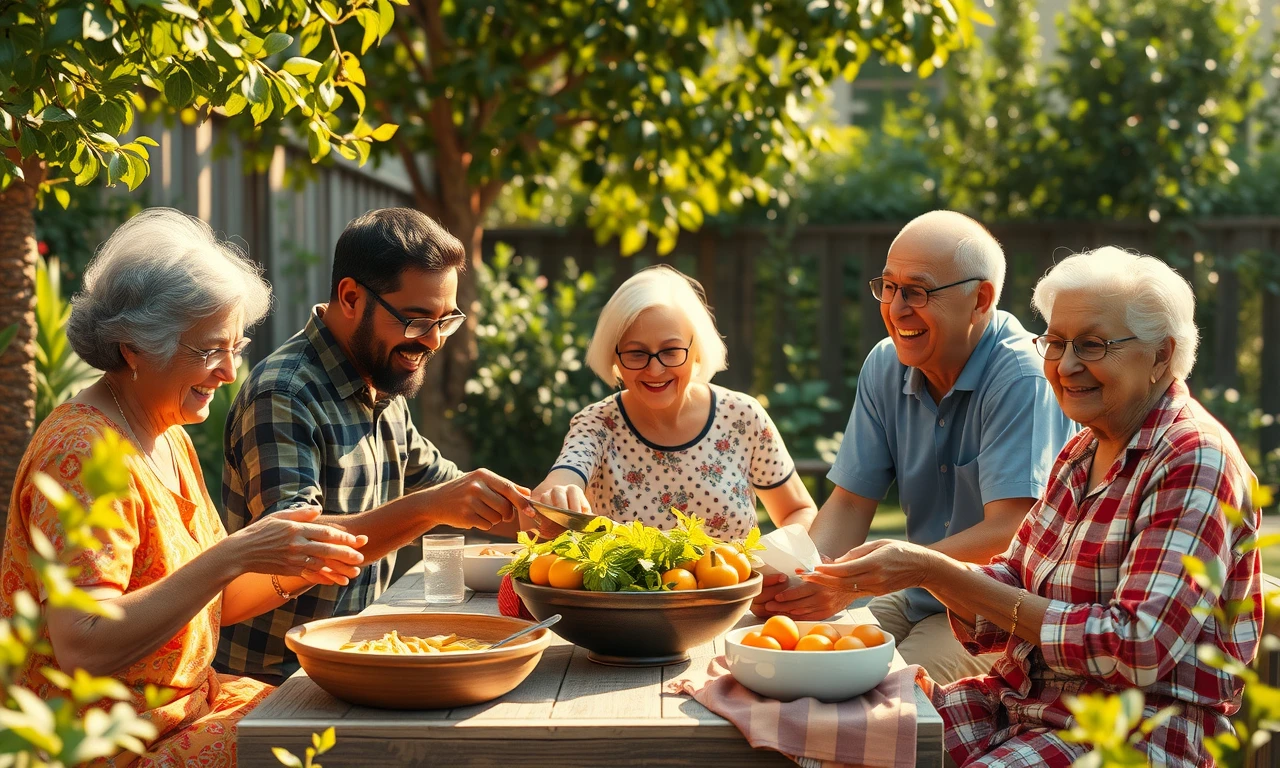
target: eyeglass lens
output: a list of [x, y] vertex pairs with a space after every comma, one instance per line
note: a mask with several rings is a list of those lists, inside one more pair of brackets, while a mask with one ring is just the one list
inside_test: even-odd
[[650, 360], [656, 357], [661, 365], [668, 368], [681, 366], [687, 360], [688, 350], [683, 348], [667, 348], [654, 353], [638, 350], [631, 350], [618, 353], [623, 367], [632, 370], [642, 370], [648, 367]]
[[405, 337], [412, 339], [420, 338], [428, 335], [433, 327], [438, 327], [441, 338], [450, 336], [456, 332], [462, 325], [466, 318], [464, 314], [454, 314], [435, 320], [427, 318], [420, 318], [410, 321], [405, 328]]

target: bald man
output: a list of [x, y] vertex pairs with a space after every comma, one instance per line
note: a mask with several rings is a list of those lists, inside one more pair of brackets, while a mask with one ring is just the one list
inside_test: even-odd
[[[906, 517], [907, 539], [965, 561], [984, 564], [1007, 548], [1023, 518], [1044, 489], [1056, 455], [1076, 428], [1062, 413], [1045, 378], [1030, 335], [1011, 314], [997, 309], [1006, 266], [1000, 245], [980, 223], [953, 211], [934, 211], [909, 222], [892, 244], [881, 276], [870, 282], [889, 336], [871, 351], [862, 369], [849, 423], [829, 478], [836, 488], [812, 524], [811, 535], [824, 557], [835, 559], [864, 543], [879, 502], [895, 481]], [[893, 635], [906, 662], [923, 665], [934, 680], [943, 683], [988, 672], [995, 655], [972, 657], [953, 636], [943, 606], [925, 590], [913, 589], [875, 597], [868, 606], [884, 629]], [[781, 576], [770, 577], [752, 609], [759, 615], [785, 614], [797, 619], [820, 620], [838, 612], [863, 593], [836, 592]]]

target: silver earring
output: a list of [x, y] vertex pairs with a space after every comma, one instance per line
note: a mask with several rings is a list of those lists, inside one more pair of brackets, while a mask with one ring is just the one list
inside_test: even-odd
[[136, 381], [138, 377], [136, 369], [132, 369], [131, 381]]

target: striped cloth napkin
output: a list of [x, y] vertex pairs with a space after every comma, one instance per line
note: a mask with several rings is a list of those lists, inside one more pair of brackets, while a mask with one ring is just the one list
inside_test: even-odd
[[836, 768], [840, 766], [872, 766], [876, 768], [905, 768], [916, 764], [917, 709], [914, 689], [918, 679], [929, 680], [919, 665], [899, 665], [872, 691], [847, 701], [827, 705], [810, 697], [784, 703], [758, 695], [738, 683], [730, 673], [723, 655], [713, 659], [705, 672], [674, 681], [671, 687], [677, 692], [689, 695], [711, 711], [735, 724], [753, 748], [767, 748], [780, 752], [806, 768]]

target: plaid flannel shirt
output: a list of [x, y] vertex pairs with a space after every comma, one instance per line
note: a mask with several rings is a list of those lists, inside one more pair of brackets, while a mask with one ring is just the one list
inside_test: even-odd
[[[414, 428], [406, 400], [399, 396], [376, 400], [323, 323], [323, 305], [314, 308], [307, 326], [254, 368], [232, 405], [224, 440], [223, 502], [226, 531], [233, 533], [265, 514], [305, 505], [320, 506], [327, 515], [351, 514], [373, 509], [415, 490], [451, 480], [462, 473]], [[346, 586], [317, 586], [276, 609], [239, 624], [223, 627], [215, 665], [221, 672], [286, 677], [298, 668], [295, 655], [284, 646], [284, 635], [290, 628], [310, 620], [357, 613], [376, 599], [387, 586], [395, 562], [394, 553], [368, 565]]]
[[[1247, 663], [1256, 657], [1262, 621], [1260, 556], [1256, 550], [1242, 555], [1238, 545], [1258, 529], [1259, 517], [1251, 502], [1252, 474], [1229, 433], [1191, 398], [1184, 383], [1174, 382], [1095, 490], [1086, 491], [1096, 440], [1085, 428], [1062, 449], [1044, 496], [1029, 513], [1007, 551], [979, 569], [995, 579], [1050, 599], [1038, 646], [1016, 638], [980, 616], [972, 627], [951, 615], [952, 630], [971, 653], [1004, 652], [988, 676], [967, 679], [938, 689], [934, 699], [946, 725], [945, 746], [959, 765], [1068, 765], [1085, 750], [1052, 734], [1072, 724], [1063, 696], [1138, 687], [1146, 696], [1146, 717], [1165, 706], [1177, 705], [1181, 712], [1153, 731], [1141, 745], [1152, 765], [1212, 766], [1203, 737], [1232, 728], [1227, 718], [1239, 708], [1244, 682], [1197, 659], [1196, 646], [1207, 645]], [[1216, 597], [1195, 584], [1181, 558], [1189, 554], [1226, 574], [1224, 592]], [[1250, 597], [1255, 605], [1224, 627], [1207, 611]], [[1232, 527], [1222, 505], [1241, 510], [1243, 526]]]

